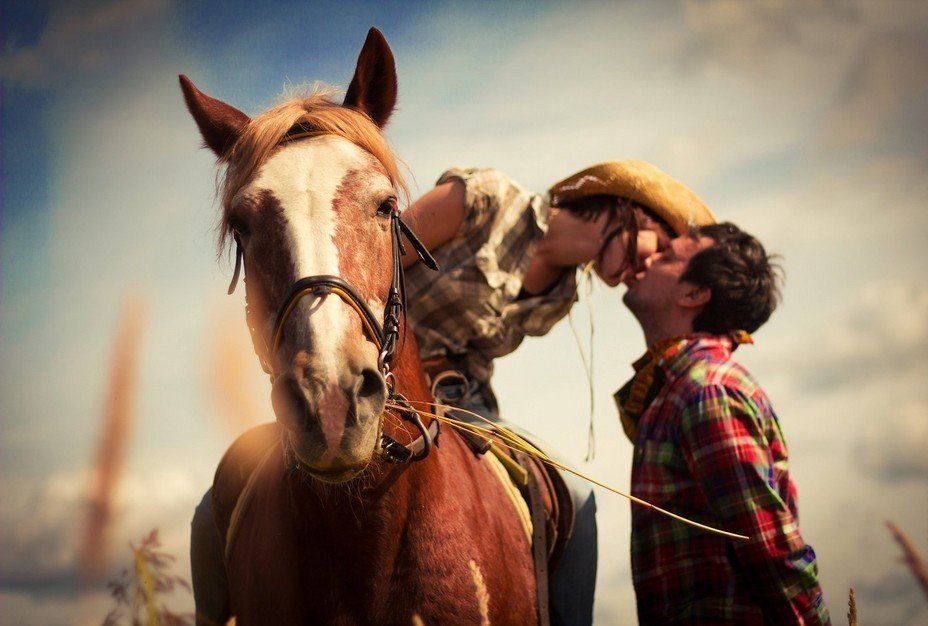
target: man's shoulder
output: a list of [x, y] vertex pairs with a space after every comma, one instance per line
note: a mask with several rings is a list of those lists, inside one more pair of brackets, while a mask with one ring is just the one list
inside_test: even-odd
[[721, 386], [725, 387], [732, 386], [741, 387], [747, 385], [753, 387], [759, 387], [757, 381], [744, 365], [730, 356], [725, 357], [711, 356], [703, 358], [694, 359], [687, 370], [685, 376], [688, 381], [699, 386]]
[[746, 367], [733, 357], [730, 351], [716, 350], [697, 350], [688, 355], [688, 359], [683, 363], [678, 364], [678, 376], [674, 381], [675, 395], [684, 398], [697, 398], [712, 392], [735, 396], [758, 398], [766, 398], [766, 394], [756, 379]]
[[750, 428], [766, 429], [768, 424], [776, 422], [776, 413], [767, 394], [750, 372], [739, 362], [730, 358], [705, 358], [695, 359], [685, 373], [673, 382], [673, 388], [667, 391], [673, 417], [685, 431], [720, 420], [725, 421], [736, 415], [757, 425]]

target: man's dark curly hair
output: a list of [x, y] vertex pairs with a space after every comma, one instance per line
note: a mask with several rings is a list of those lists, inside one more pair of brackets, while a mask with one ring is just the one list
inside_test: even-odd
[[714, 240], [714, 245], [699, 252], [692, 257], [680, 280], [711, 289], [711, 298], [693, 322], [693, 331], [720, 334], [741, 330], [753, 333], [769, 319], [780, 298], [779, 284], [782, 278], [782, 270], [766, 252], [762, 244], [755, 238], [729, 222], [698, 227], [691, 232], [694, 237], [706, 236]]

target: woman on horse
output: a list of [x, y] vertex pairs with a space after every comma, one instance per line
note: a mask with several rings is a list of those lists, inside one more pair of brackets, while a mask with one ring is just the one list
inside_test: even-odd
[[[437, 275], [410, 255], [405, 256], [408, 314], [427, 371], [433, 377], [446, 372], [460, 372], [463, 376], [443, 377], [435, 389], [440, 400], [499, 423], [498, 404], [490, 384], [494, 359], [514, 351], [527, 335], [544, 335], [568, 313], [576, 298], [576, 268], [593, 260], [596, 274], [609, 286], [616, 286], [649, 256], [665, 247], [674, 236], [685, 233], [691, 226], [715, 222], [712, 212], [684, 185], [647, 162], [626, 160], [598, 164], [576, 173], [553, 186], [545, 196], [529, 192], [501, 172], [490, 169], [451, 169], [440, 177], [436, 186], [408, 208], [402, 216], [439, 262], [441, 270]], [[594, 496], [589, 483], [567, 475], [576, 513], [573, 533], [551, 579], [551, 612], [564, 624], [591, 624], [597, 560], [597, 537]], [[464, 413], [457, 414], [458, 419], [476, 420]]]

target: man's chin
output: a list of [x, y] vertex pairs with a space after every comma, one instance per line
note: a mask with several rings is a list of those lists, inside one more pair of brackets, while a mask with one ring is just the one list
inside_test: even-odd
[[628, 280], [634, 278], [634, 273], [626, 270], [616, 275], [607, 275], [598, 270], [597, 269], [597, 274], [601, 281], [610, 288], [614, 288], [627, 283]]
[[634, 289], [635, 284], [629, 284], [627, 290], [623, 295], [622, 300], [625, 306], [633, 312], [635, 311], [637, 301], [635, 296]]

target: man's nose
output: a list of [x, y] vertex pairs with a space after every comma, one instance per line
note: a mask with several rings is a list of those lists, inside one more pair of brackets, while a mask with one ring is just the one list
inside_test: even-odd
[[641, 268], [644, 270], [648, 270], [653, 264], [660, 252], [653, 252], [645, 257], [641, 262]]

